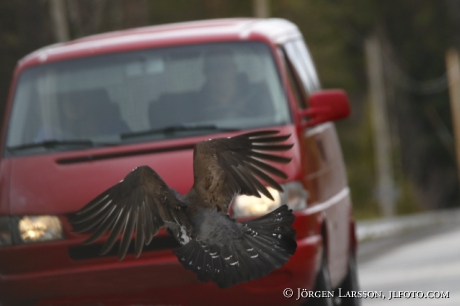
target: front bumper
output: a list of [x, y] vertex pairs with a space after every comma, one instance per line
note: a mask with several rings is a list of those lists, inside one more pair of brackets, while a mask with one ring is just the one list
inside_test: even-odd
[[[239, 284], [228, 289], [221, 289], [212, 283], [202, 283], [197, 280], [195, 274], [185, 269], [170, 250], [166, 249], [143, 252], [138, 260], [130, 253], [123, 262], [118, 262], [115, 255], [99, 258], [74, 258], [71, 250], [79, 245], [84, 237], [67, 237], [72, 239], [43, 244], [24, 245], [0, 248], [0, 297], [1, 305], [180, 305], [247, 305], [261, 304], [286, 305], [295, 304], [295, 298], [289, 299], [285, 298], [282, 293], [284, 288], [301, 288], [312, 289], [320, 260], [319, 256], [322, 243], [320, 234], [306, 235], [309, 230], [305, 226], [311, 216], [297, 216], [294, 226], [297, 232], [297, 250], [286, 265], [267, 276], [251, 282]], [[159, 239], [163, 239], [165, 235], [160, 235]]]

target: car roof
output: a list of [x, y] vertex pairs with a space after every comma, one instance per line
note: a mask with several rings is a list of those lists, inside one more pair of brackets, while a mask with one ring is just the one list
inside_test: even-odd
[[71, 41], [52, 45], [39, 49], [24, 57], [18, 64], [22, 67], [62, 60], [107, 53], [162, 46], [209, 42], [225, 40], [239, 40], [262, 39], [277, 44], [301, 35], [297, 27], [288, 20], [276, 18], [263, 19], [247, 18], [231, 18], [227, 19], [217, 19], [176, 23], [143, 27], [88, 36]]

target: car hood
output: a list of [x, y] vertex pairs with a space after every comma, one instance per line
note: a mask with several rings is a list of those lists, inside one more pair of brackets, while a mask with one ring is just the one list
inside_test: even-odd
[[[9, 213], [13, 215], [34, 214], [65, 214], [77, 211], [92, 199], [105, 190], [118, 182], [135, 167], [142, 165], [147, 165], [154, 169], [170, 187], [174, 188], [183, 195], [193, 186], [193, 148], [196, 143], [211, 138], [234, 136], [240, 133], [225, 133], [194, 137], [116, 147], [102, 148], [87, 150], [10, 158], [3, 161], [2, 176], [5, 182], [5, 176], [9, 176], [8, 184], [0, 184], [2, 193], [8, 191]], [[298, 175], [299, 163], [298, 151], [296, 144], [293, 149], [283, 155], [293, 157], [293, 161], [287, 165], [276, 166], [286, 172], [290, 180]], [[295, 129], [291, 125], [280, 128], [283, 133], [295, 134]], [[5, 212], [4, 200], [0, 209]], [[296, 135], [290, 140], [295, 143]]]

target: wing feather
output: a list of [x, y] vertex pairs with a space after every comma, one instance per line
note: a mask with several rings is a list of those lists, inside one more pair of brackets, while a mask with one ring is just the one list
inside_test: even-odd
[[[269, 198], [273, 198], [272, 197], [270, 193], [266, 187], [245, 167], [239, 166], [241, 167], [238, 167], [240, 172], [244, 173], [245, 175], [251, 182], [256, 188], [258, 192], [262, 193], [264, 195]], [[256, 194], [253, 195], [260, 198], [260, 194], [258, 193]]]
[[259, 168], [264, 171], [284, 179], [287, 179], [287, 175], [285, 173], [278, 169], [270, 165], [253, 158], [249, 157], [248, 159], [249, 161], [248, 163], [253, 165]]
[[[118, 215], [116, 211], [118, 207], [112, 207], [112, 208], [108, 213], [103, 221], [99, 223], [99, 225], [95, 230], [93, 234], [88, 239], [84, 241], [84, 244], [88, 244], [93, 242], [100, 238], [113, 224]], [[83, 229], [84, 232], [88, 229]]]
[[[283, 191], [282, 187], [272, 178], [268, 175], [254, 166], [250, 164], [245, 165], [247, 166], [252, 173], [264, 181], [270, 186], [275, 189], [281, 192], [282, 191]], [[274, 198], [269, 197], [272, 199]]]
[[91, 201], [84, 207], [79, 211], [79, 214], [84, 214], [94, 209], [99, 205], [103, 205], [104, 201], [108, 196], [108, 193], [101, 193], [101, 194]]
[[110, 207], [111, 201], [101, 203], [104, 205], [100, 205], [96, 207], [92, 210], [90, 210], [83, 214], [81, 214], [81, 216], [75, 224], [81, 224], [91, 219], [93, 220], [97, 220], [106, 216], [106, 209]]
[[135, 252], [136, 258], [139, 257], [141, 252], [142, 252], [142, 248], [144, 244], [145, 238], [146, 227], [145, 206], [143, 202], [139, 207], [139, 210], [137, 224], [136, 228], [135, 247]]
[[[259, 153], [259, 152], [252, 151], [252, 152], [248, 153], [252, 156], [257, 158], [274, 162], [286, 164], [290, 162], [292, 160], [289, 158], [268, 154]], [[287, 151], [289, 149], [288, 147]]]
[[159, 228], [154, 221], [152, 214], [152, 210], [148, 204], [144, 200], [143, 204], [146, 218], [146, 237], [145, 244], [148, 245], [151, 241], [158, 231]]
[[129, 210], [123, 207], [117, 217], [114, 223], [107, 239], [104, 243], [100, 252], [101, 255], [104, 255], [110, 251], [110, 250], [114, 245], [118, 237], [122, 231], [124, 226], [126, 222], [126, 218], [129, 216], [127, 212]]
[[268, 197], [272, 198], [267, 188], [261, 183], [259, 179], [275, 189], [282, 191], [281, 185], [273, 178], [287, 179], [287, 175], [282, 171], [271, 165], [272, 163], [287, 164], [292, 158], [274, 154], [271, 152], [283, 152], [292, 148], [293, 144], [283, 144], [291, 135], [276, 135], [280, 131], [272, 130], [267, 131], [260, 131], [243, 134], [230, 138], [221, 138], [209, 140], [196, 145], [194, 153], [194, 173], [195, 181], [192, 189], [185, 197], [193, 197], [197, 194], [210, 208], [217, 207], [218, 211], [226, 211], [235, 194], [244, 194], [259, 197], [261, 193]]
[[251, 147], [256, 150], [261, 150], [261, 151], [265, 150], [274, 151], [285, 151], [290, 149], [294, 145], [279, 145], [275, 146], [271, 145], [263, 145], [255, 144]]
[[126, 225], [125, 225], [120, 246], [119, 257], [117, 259], [122, 260], [127, 252], [130, 243], [132, 238], [138, 217], [138, 212], [139, 208], [135, 207], [134, 209], [130, 211], [128, 216], [126, 219]]
[[[259, 140], [257, 140], [257, 143], [262, 143], [266, 144], [267, 143], [271, 143], [275, 142], [276, 143], [283, 142], [290, 138], [290, 135], [283, 135], [279, 136], [274, 136], [268, 137], [266, 136], [262, 138], [259, 138]], [[278, 133], [277, 131], [276, 133]]]
[[177, 223], [188, 230], [191, 228], [186, 213], [186, 205], [180, 200], [175, 192], [171, 190], [155, 171], [147, 166], [141, 166], [130, 172], [122, 181], [108, 189], [96, 197], [70, 218], [74, 231], [79, 233], [93, 231], [85, 243], [91, 243], [102, 237], [106, 231], [110, 232], [102, 247], [101, 254], [105, 254], [111, 250], [121, 234], [121, 241], [118, 253], [118, 259], [122, 260], [125, 256], [134, 234], [135, 242], [135, 252], [136, 258], [140, 255], [143, 245], [150, 243], [161, 227], [165, 227], [165, 222]]

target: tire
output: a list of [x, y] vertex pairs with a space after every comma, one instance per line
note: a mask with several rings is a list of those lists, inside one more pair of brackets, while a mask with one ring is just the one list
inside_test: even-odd
[[[333, 291], [330, 280], [329, 271], [327, 263], [327, 260], [324, 254], [322, 260], [320, 269], [317, 275], [314, 290], [315, 292], [322, 291], [326, 291], [331, 292]], [[334, 298], [310, 298], [307, 302], [306, 306], [334, 306]]]
[[[358, 279], [357, 266], [355, 256], [352, 252], [349, 257], [347, 275], [344, 280], [340, 286], [342, 295], [346, 295], [348, 291], [349, 292], [355, 292], [359, 291], [359, 283]], [[354, 297], [348, 298], [342, 297], [344, 298], [340, 298], [340, 306], [361, 306], [361, 299]]]

